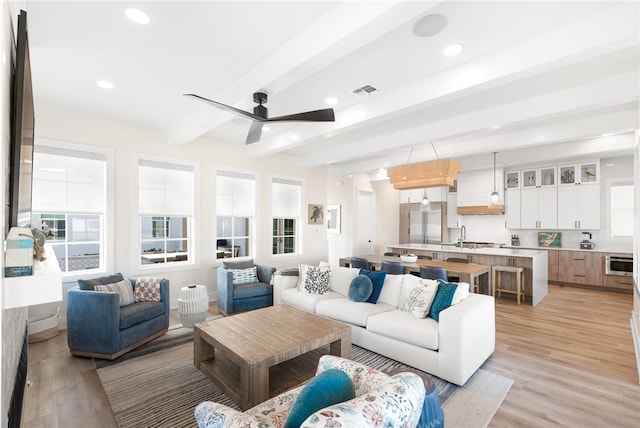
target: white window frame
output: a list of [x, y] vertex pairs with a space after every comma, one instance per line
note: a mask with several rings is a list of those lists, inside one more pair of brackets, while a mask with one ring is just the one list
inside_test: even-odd
[[[632, 177], [627, 179], [617, 179], [609, 181], [608, 190], [608, 206], [609, 222], [608, 233], [610, 238], [616, 240], [629, 240], [633, 239], [633, 230], [631, 235], [618, 235], [614, 234], [614, 218], [613, 195], [613, 188], [619, 186], [623, 186], [628, 185], [632, 186], [632, 195], [635, 191]], [[631, 212], [632, 224], [633, 226], [633, 203], [632, 201]]]
[[[46, 147], [48, 151], [54, 152], [58, 151], [62, 154], [76, 152], [91, 154], [95, 154], [105, 159], [106, 176], [105, 181], [105, 208], [102, 214], [102, 223], [101, 250], [100, 252], [102, 256], [99, 268], [87, 270], [66, 272], [61, 272], [61, 276], [64, 282], [72, 282], [92, 276], [98, 277], [113, 272], [115, 264], [115, 250], [114, 246], [115, 222], [114, 215], [115, 183], [114, 150], [110, 148], [100, 147], [84, 144], [74, 143], [52, 139], [36, 137], [34, 143], [34, 150], [38, 151], [38, 148]], [[54, 210], [50, 210], [50, 213], [59, 214]], [[72, 214], [83, 214], [81, 213], [69, 213]]]
[[[199, 163], [180, 159], [162, 157], [143, 154], [135, 154], [132, 159], [132, 181], [133, 185], [132, 198], [132, 218], [136, 220], [132, 222], [132, 226], [131, 253], [135, 260], [132, 265], [135, 275], [145, 275], [151, 273], [160, 273], [189, 270], [199, 267], [199, 260], [197, 251], [198, 241], [195, 231], [199, 229], [199, 197], [200, 168]], [[173, 165], [192, 169], [193, 175], [193, 191], [191, 216], [185, 216], [189, 217], [187, 235], [187, 260], [147, 264], [143, 264], [141, 260], [141, 250], [142, 240], [141, 221], [142, 217], [173, 217], [168, 213], [140, 214], [140, 189], [139, 184], [140, 180], [139, 169], [141, 162], [145, 163]]]
[[[213, 168], [212, 203], [213, 220], [212, 229], [212, 248], [213, 266], [221, 266], [224, 260], [231, 260], [236, 261], [252, 259], [256, 258], [259, 239], [257, 222], [260, 217], [259, 203], [260, 185], [259, 175], [256, 171], [225, 167], [223, 166], [217, 166]], [[235, 174], [249, 178], [253, 178], [255, 186], [253, 205], [253, 215], [249, 221], [249, 240], [250, 242], [248, 256], [243, 256], [217, 259], [217, 248], [216, 244], [218, 239], [223, 239], [218, 237], [217, 228], [217, 221], [219, 216], [217, 203], [218, 191], [217, 187], [218, 181], [217, 179], [219, 174]], [[221, 217], [229, 217], [225, 215]]]
[[[296, 176], [290, 176], [272, 175], [269, 182], [270, 190], [270, 202], [269, 231], [269, 241], [268, 245], [270, 257], [274, 260], [278, 260], [300, 258], [303, 254], [303, 233], [305, 224], [306, 214], [304, 209], [305, 199], [305, 182], [304, 178]], [[282, 217], [274, 217], [274, 204], [276, 201], [276, 196], [274, 190], [274, 183], [279, 181], [289, 182], [299, 184], [300, 188], [300, 199], [298, 217], [292, 217], [297, 219], [296, 224], [296, 234], [295, 245], [296, 249], [293, 253], [273, 254], [273, 219]]]

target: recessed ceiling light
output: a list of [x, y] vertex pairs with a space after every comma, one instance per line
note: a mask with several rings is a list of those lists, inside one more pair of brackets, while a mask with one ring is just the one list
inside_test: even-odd
[[448, 20], [446, 16], [439, 14], [432, 14], [423, 17], [417, 20], [413, 27], [413, 32], [416, 36], [421, 37], [429, 37], [439, 33], [447, 26]]
[[454, 56], [459, 54], [463, 49], [463, 45], [458, 43], [453, 44], [449, 45], [443, 49], [443, 54], [446, 56]]
[[132, 21], [139, 24], [147, 24], [150, 22], [150, 18], [148, 14], [139, 9], [135, 8], [126, 8], [125, 11], [126, 16]]
[[292, 134], [288, 137], [292, 140], [295, 141], [299, 140], [299, 136], [295, 134]]
[[271, 128], [268, 126], [263, 126], [262, 129], [263, 131], [267, 132], [271, 131]]
[[494, 130], [496, 130], [501, 128], [501, 126], [499, 125], [494, 125], [489, 129]]
[[328, 97], [327, 99], [326, 97], [325, 103], [328, 105], [336, 105], [338, 103], [338, 99], [334, 97]]
[[113, 89], [114, 87], [113, 83], [106, 81], [102, 80], [98, 80], [96, 83], [100, 88], [107, 89]]

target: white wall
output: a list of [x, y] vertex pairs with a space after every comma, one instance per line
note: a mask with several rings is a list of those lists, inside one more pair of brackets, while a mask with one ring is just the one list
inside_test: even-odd
[[[299, 169], [294, 158], [281, 155], [272, 156], [257, 160], [249, 160], [244, 157], [244, 145], [220, 143], [203, 137], [187, 145], [178, 147], [167, 145], [165, 131], [157, 129], [109, 119], [88, 113], [74, 111], [52, 105], [36, 104], [36, 137], [110, 148], [114, 149], [115, 169], [115, 258], [113, 270], [128, 276], [138, 275], [137, 262], [139, 255], [135, 243], [137, 238], [132, 235], [132, 224], [137, 221], [137, 204], [133, 196], [134, 157], [139, 154], [198, 162], [200, 168], [198, 225], [196, 232], [196, 265], [186, 270], [158, 270], [157, 274], [167, 277], [171, 282], [171, 305], [176, 308], [180, 288], [190, 283], [203, 284], [207, 286], [210, 296], [215, 299], [216, 272], [212, 241], [215, 233], [214, 216], [214, 167], [221, 166], [258, 172], [258, 191], [260, 202], [257, 219], [257, 253], [256, 262], [281, 268], [297, 266], [300, 262], [314, 262], [327, 259], [326, 225], [320, 226], [309, 225], [303, 220], [303, 258], [271, 255], [270, 182], [272, 174], [300, 177], [305, 181], [305, 191], [303, 197], [305, 218], [307, 203], [326, 204], [326, 168]], [[31, 313], [49, 312], [51, 305], [32, 308]], [[63, 290], [66, 297], [66, 290], [76, 283], [68, 283]], [[144, 274], [149, 275], [153, 273], [145, 270]], [[64, 303], [61, 312], [66, 313]]]

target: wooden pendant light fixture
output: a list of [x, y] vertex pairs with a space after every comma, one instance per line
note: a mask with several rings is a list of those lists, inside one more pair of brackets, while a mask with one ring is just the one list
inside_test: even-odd
[[453, 186], [458, 174], [461, 170], [461, 165], [458, 161], [449, 158], [447, 159], [440, 159], [388, 168], [387, 173], [391, 183], [395, 189], [402, 190], [425, 188], [430, 187]]

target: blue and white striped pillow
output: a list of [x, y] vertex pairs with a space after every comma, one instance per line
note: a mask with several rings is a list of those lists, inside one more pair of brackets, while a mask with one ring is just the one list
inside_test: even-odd
[[242, 269], [230, 269], [233, 275], [233, 285], [252, 283], [259, 282], [257, 275], [257, 270], [256, 266], [251, 266], [253, 267]]

